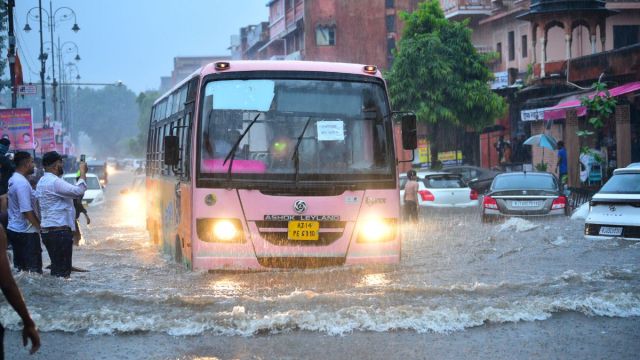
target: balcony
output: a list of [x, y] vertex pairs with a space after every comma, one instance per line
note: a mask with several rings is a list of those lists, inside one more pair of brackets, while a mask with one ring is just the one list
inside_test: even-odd
[[284, 16], [281, 17], [270, 23], [270, 39], [272, 40], [282, 38], [288, 34], [298, 29], [300, 22], [304, 17], [304, 2], [300, 0], [297, 0], [294, 7], [290, 7], [286, 9]]
[[492, 11], [492, 4], [491, 0], [441, 0], [441, 2], [446, 18], [450, 20], [461, 20], [467, 18], [480, 17], [487, 17], [491, 15]]
[[247, 48], [251, 49], [256, 46], [261, 46], [269, 40], [269, 25], [266, 21], [260, 24], [250, 27], [247, 33]]

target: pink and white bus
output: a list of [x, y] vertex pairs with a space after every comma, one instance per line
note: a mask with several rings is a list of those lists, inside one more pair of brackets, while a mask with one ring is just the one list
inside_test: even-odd
[[[251, 270], [287, 267], [309, 267], [360, 264], [391, 264], [399, 262], [401, 252], [400, 213], [397, 160], [391, 110], [385, 84], [376, 66], [337, 63], [274, 61], [231, 61], [210, 64], [198, 70], [154, 103], [149, 131], [147, 162], [147, 225], [151, 238], [168, 254], [191, 269]], [[402, 116], [404, 149], [415, 149], [415, 114]]]

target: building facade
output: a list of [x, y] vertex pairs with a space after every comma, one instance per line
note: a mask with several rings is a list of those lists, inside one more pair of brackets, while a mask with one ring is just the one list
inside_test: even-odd
[[200, 67], [209, 63], [221, 60], [230, 60], [232, 56], [226, 55], [221, 55], [217, 56], [201, 56], [179, 57], [175, 57], [173, 63], [173, 68], [169, 77], [161, 77], [161, 82], [159, 91], [163, 93], [167, 91], [191, 74]]
[[[543, 133], [565, 142], [570, 158], [570, 185], [578, 186], [585, 181], [578, 175], [584, 175], [585, 165], [578, 166], [582, 148], [589, 147], [603, 155], [603, 169], [611, 169], [638, 160], [637, 145], [640, 134], [640, 103], [636, 87], [640, 78], [640, 1], [627, 0], [613, 1], [565, 0], [441, 0], [446, 17], [452, 20], [468, 19], [473, 32], [473, 42], [479, 52], [497, 52], [497, 58], [491, 65], [496, 77], [495, 90], [504, 96], [509, 106], [508, 115], [480, 135], [481, 164], [486, 167], [497, 166], [501, 163], [494, 145], [502, 135], [507, 141], [517, 142], [531, 135]], [[587, 117], [577, 100], [585, 96], [593, 96], [590, 86], [600, 79], [610, 88], [618, 103], [615, 113], [595, 136], [580, 138], [575, 135], [577, 130], [589, 130]], [[532, 166], [546, 164], [548, 171], [554, 171], [556, 166], [556, 151], [535, 147], [531, 147], [531, 157], [527, 160]], [[567, 106], [567, 111], [549, 111], [550, 108]]]
[[240, 51], [232, 51], [234, 58], [251, 59], [292, 60], [303, 60], [373, 64], [383, 68], [390, 68], [393, 52], [400, 37], [402, 26], [399, 16], [400, 11], [413, 11], [420, 0], [272, 0], [267, 2], [269, 13], [268, 24], [257, 27], [253, 36], [244, 28], [240, 30], [240, 40], [235, 40], [236, 45], [232, 44], [232, 48], [242, 48], [242, 39], [246, 38], [245, 47], [240, 58], [235, 56]]

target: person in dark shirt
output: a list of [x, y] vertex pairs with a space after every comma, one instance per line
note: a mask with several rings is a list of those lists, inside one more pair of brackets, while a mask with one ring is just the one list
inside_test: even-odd
[[561, 183], [566, 183], [566, 178], [568, 171], [567, 157], [567, 153], [563, 141], [558, 141], [557, 145], [558, 149], [558, 156], [556, 168], [556, 174], [557, 172]]

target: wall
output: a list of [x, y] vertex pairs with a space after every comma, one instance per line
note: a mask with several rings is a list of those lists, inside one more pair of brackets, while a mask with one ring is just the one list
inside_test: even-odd
[[[350, 62], [356, 63], [373, 64], [383, 68], [387, 66], [386, 49], [385, 1], [357, 0], [326, 0], [316, 1], [305, 1], [305, 52], [304, 56], [305, 60]], [[316, 46], [316, 29], [318, 25], [330, 25], [335, 23], [336, 33], [336, 46]]]

